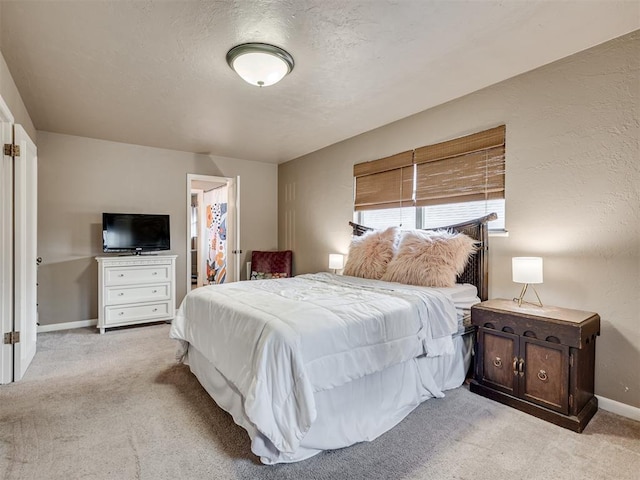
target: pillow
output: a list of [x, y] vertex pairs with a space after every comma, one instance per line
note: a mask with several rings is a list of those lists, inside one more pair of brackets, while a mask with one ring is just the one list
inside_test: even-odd
[[397, 253], [388, 266], [386, 271], [381, 280], [421, 286], [438, 287], [453, 287], [456, 282], [456, 276], [463, 272], [470, 256], [475, 250], [475, 243], [473, 239], [462, 233], [455, 233], [442, 231], [414, 231], [404, 232]]
[[342, 273], [345, 275], [379, 280], [385, 272], [388, 264], [393, 257], [396, 250], [399, 237], [399, 229], [396, 227], [391, 227], [384, 230], [375, 230], [353, 239], [349, 249], [348, 257]]
[[288, 273], [284, 272], [260, 272], [252, 271], [251, 273], [250, 280], [258, 280], [271, 279], [284, 278], [288, 278]]

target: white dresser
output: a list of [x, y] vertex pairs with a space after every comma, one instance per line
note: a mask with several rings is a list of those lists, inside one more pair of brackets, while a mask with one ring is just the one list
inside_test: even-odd
[[105, 332], [105, 328], [174, 319], [175, 313], [175, 265], [176, 255], [143, 255], [141, 256], [111, 256], [95, 257], [99, 267], [98, 278], [99, 303], [98, 310], [98, 326], [101, 334]]

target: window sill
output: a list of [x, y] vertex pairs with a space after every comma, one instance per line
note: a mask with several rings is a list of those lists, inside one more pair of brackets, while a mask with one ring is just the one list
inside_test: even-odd
[[509, 232], [506, 230], [489, 230], [488, 235], [490, 237], [509, 237]]

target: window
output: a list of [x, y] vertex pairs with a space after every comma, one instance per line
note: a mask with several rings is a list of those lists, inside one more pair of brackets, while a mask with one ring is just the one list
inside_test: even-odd
[[406, 229], [421, 228], [433, 228], [462, 222], [495, 212], [499, 217], [488, 224], [490, 230], [505, 230], [504, 174], [505, 170], [505, 125], [499, 127], [441, 143], [423, 147], [381, 159], [354, 165], [355, 200], [354, 222], [376, 228], [396, 225]]
[[423, 216], [422, 221], [421, 228], [435, 228], [441, 226], [459, 223], [484, 216], [494, 212], [498, 215], [497, 219], [487, 224], [489, 230], [504, 230], [505, 226], [504, 216], [505, 210], [505, 203], [504, 199], [496, 199], [498, 200], [479, 201], [459, 203], [445, 204], [419, 208]]
[[501, 231], [505, 229], [504, 213], [505, 207], [504, 199], [480, 201], [438, 205], [427, 207], [408, 207], [388, 209], [367, 210], [354, 213], [354, 222], [369, 227], [380, 229], [394, 225], [406, 229], [431, 229], [443, 226], [459, 223], [493, 213], [498, 215], [497, 219], [487, 224], [490, 231]]
[[394, 225], [399, 226], [403, 229], [416, 229], [421, 228], [422, 214], [416, 207], [412, 206], [411, 207], [393, 208], [386, 209], [366, 210], [354, 213], [354, 222], [369, 227], [379, 229], [385, 228]]

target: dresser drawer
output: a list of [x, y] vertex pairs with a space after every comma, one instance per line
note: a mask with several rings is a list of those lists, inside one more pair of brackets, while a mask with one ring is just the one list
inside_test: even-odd
[[164, 284], [142, 285], [105, 287], [105, 297], [104, 301], [105, 305], [115, 305], [133, 303], [152, 302], [162, 300], [166, 300], [170, 298], [170, 283]]
[[173, 316], [170, 312], [170, 302], [159, 302], [142, 305], [128, 305], [105, 307], [105, 325], [123, 324], [131, 322], [136, 322], [142, 320], [156, 318], [168, 318]]
[[104, 273], [104, 282], [105, 286], [155, 283], [169, 282], [171, 278], [171, 267], [166, 265], [154, 265], [152, 266], [122, 267], [106, 267]]

